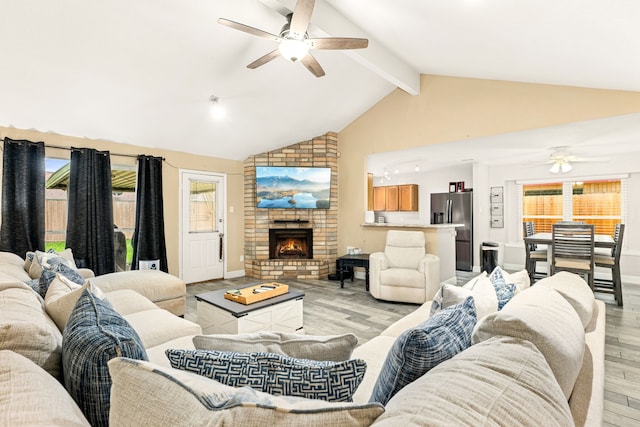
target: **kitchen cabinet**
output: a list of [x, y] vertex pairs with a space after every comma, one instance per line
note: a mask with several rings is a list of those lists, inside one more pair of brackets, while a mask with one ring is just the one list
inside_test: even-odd
[[373, 187], [373, 211], [386, 211], [386, 187]]
[[399, 211], [418, 211], [418, 185], [414, 184], [410, 184], [406, 185], [398, 185], [399, 205]]
[[373, 187], [373, 211], [418, 211], [418, 184], [404, 184], [406, 185], [388, 186]]
[[399, 205], [398, 190], [398, 186], [385, 186], [386, 192], [386, 211], [398, 211]]

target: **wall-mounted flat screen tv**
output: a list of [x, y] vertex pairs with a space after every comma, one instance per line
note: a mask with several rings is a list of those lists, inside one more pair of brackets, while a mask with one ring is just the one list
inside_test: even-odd
[[256, 167], [256, 196], [258, 208], [285, 208], [308, 209], [329, 209], [330, 202], [331, 167], [281, 167], [265, 166], [267, 167]]

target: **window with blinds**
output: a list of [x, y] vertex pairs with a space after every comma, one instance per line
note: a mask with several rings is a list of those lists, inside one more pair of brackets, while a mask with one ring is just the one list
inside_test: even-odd
[[594, 224], [595, 234], [602, 234], [613, 235], [615, 230], [616, 223], [622, 222], [621, 184], [621, 180], [603, 180], [601, 181], [593, 181], [577, 182], [573, 183], [572, 191], [573, 221], [583, 221], [588, 224]]
[[523, 216], [522, 221], [533, 221], [537, 232], [552, 232], [552, 224], [562, 220], [579, 221], [594, 225], [595, 233], [613, 235], [616, 223], [621, 223], [623, 219], [623, 183], [619, 178], [610, 180], [599, 180], [569, 183], [551, 183], [523, 185]]
[[563, 219], [563, 183], [546, 183], [544, 184], [535, 184], [523, 185], [523, 222], [528, 221], [534, 221], [536, 232], [552, 232], [551, 225]]

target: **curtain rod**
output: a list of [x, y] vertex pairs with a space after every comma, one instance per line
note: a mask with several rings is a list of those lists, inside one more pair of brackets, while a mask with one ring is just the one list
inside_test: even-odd
[[[68, 147], [55, 145], [47, 144], [45, 142], [45, 147], [50, 148], [67, 150], [70, 151], [74, 149], [77, 149], [77, 147]], [[137, 159], [139, 155], [129, 154], [121, 154], [109, 152], [110, 155], [112, 155], [120, 157], [124, 157], [135, 158]], [[163, 161], [167, 160], [163, 157], [161, 157], [162, 161]]]

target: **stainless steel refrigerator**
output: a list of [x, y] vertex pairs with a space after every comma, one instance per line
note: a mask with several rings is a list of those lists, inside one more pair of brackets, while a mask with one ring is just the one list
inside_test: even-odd
[[472, 191], [466, 192], [438, 193], [431, 193], [431, 218], [432, 224], [439, 223], [448, 223], [465, 224], [456, 228], [456, 270], [467, 271], [471, 271], [473, 264], [473, 214]]

